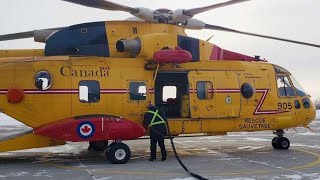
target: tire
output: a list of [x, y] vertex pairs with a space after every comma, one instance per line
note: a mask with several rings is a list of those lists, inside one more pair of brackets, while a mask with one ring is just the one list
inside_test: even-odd
[[88, 150], [99, 151], [104, 151], [108, 146], [108, 141], [91, 141], [89, 142], [89, 146]]
[[274, 149], [279, 149], [278, 144], [279, 143], [277, 143], [279, 138], [278, 137], [274, 137], [272, 140], [272, 145]]
[[106, 153], [106, 157], [114, 164], [125, 164], [129, 160], [131, 156], [131, 152], [129, 147], [126, 144], [122, 143], [112, 143], [107, 149]]
[[284, 149], [285, 150], [289, 149], [290, 145], [290, 141], [286, 138], [284, 137], [280, 137], [277, 141], [277, 145], [279, 148], [280, 149]]

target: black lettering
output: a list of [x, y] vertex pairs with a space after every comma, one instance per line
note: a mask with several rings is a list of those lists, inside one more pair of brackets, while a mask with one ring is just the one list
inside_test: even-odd
[[282, 108], [282, 103], [279, 102], [278, 105], [278, 109], [281, 110]]
[[61, 67], [60, 71], [61, 75], [66, 76], [70, 76], [70, 69], [72, 69], [68, 66], [64, 66], [62, 67]]
[[94, 77], [94, 73], [93, 70], [89, 70], [88, 73], [89, 78], [90, 77]]
[[80, 77], [87, 77], [87, 71], [85, 70], [80, 70]]
[[77, 71], [72, 69], [71, 72], [71, 76], [73, 76], [77, 77], [78, 75], [77, 76]]
[[62, 66], [60, 69], [60, 74], [63, 76], [84, 77], [109, 77], [109, 68], [107, 67], [100, 67], [99, 69], [95, 70], [87, 70], [81, 69], [79, 70], [73, 69], [69, 66]]

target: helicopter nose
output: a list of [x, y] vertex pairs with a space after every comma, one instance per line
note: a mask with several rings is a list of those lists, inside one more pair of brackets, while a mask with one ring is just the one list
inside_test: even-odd
[[304, 126], [307, 126], [309, 124], [315, 119], [316, 115], [316, 110], [315, 106], [313, 102], [311, 102], [310, 104], [310, 108], [306, 111], [308, 111], [307, 114], [307, 115], [304, 122]]

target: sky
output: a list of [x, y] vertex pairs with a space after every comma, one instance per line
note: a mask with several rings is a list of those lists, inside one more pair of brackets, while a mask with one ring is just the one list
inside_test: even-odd
[[[313, 43], [320, 44], [320, 25], [319, 21], [320, 13], [320, 0], [252, 0], [247, 2], [218, 9], [196, 15], [194, 18], [201, 20], [209, 24], [218, 25], [239, 30], [291, 39]], [[270, 62], [281, 66], [290, 71], [302, 86], [313, 99], [320, 98], [320, 76], [318, 71], [320, 70], [320, 48], [310, 47], [248, 36], [230, 33], [207, 30], [195, 31], [188, 30], [187, 35], [204, 40], [213, 35], [215, 36], [209, 41], [223, 48], [248, 55], [259, 55]], [[87, 22], [116, 20], [122, 20], [132, 16], [128, 13], [116, 11], [109, 11], [84, 7], [72, 4], [59, 0], [7, 0], [1, 2], [0, 11], [0, 21], [1, 23], [0, 34], [4, 34], [39, 29], [66, 26]], [[163, 0], [159, 1], [151, 0], [114, 0], [114, 2], [133, 7], [146, 7], [151, 9], [168, 8], [173, 10], [178, 9], [186, 9], [205, 6], [225, 1], [221, 0]], [[36, 43], [31, 39], [0, 42], [0, 49], [44, 48], [43, 44]]]

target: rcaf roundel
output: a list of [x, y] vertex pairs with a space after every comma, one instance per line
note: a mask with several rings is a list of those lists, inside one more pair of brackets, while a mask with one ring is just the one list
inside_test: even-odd
[[80, 138], [81, 137], [83, 139], [87, 139], [93, 136], [95, 132], [95, 127], [93, 123], [89, 121], [84, 121], [80, 123], [79, 124], [77, 127], [77, 132]]

